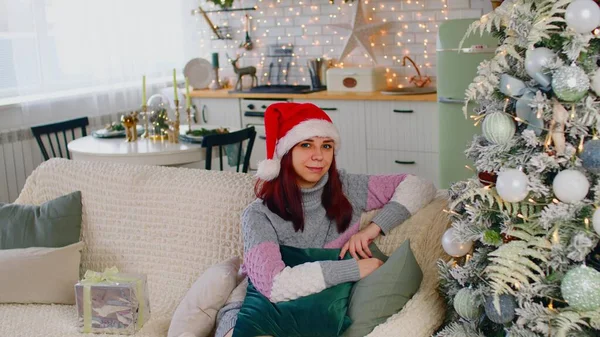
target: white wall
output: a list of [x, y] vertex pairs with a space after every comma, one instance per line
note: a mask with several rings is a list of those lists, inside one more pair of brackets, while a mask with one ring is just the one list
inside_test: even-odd
[[[252, 25], [250, 35], [256, 48], [245, 53], [238, 65], [253, 65], [259, 68], [257, 75], [263, 75], [268, 71], [269, 59], [263, 59], [267, 45], [292, 43], [295, 47], [296, 65], [290, 75], [299, 84], [310, 84], [307, 72], [304, 66], [308, 58], [323, 57], [330, 59], [337, 59], [342, 51], [348, 31], [329, 26], [330, 23], [339, 23], [350, 22], [357, 0], [351, 5], [338, 0], [333, 5], [327, 0], [244, 0], [235, 2], [235, 7], [247, 7], [258, 6], [258, 10], [246, 12], [252, 17]], [[436, 70], [436, 38], [439, 23], [447, 19], [470, 18], [478, 18], [491, 10], [490, 0], [371, 0], [364, 7], [375, 22], [381, 22], [385, 19], [390, 25], [385, 35], [374, 34], [372, 40], [376, 63], [372, 62], [364, 56], [364, 51], [360, 48], [355, 49], [347, 59], [343, 60], [344, 66], [360, 65], [365, 66], [379, 65], [389, 67], [390, 87], [406, 83], [406, 78], [415, 74], [414, 69], [403, 68], [399, 62], [404, 55], [409, 55], [420, 66], [424, 75], [435, 76]], [[244, 12], [231, 12], [229, 13], [208, 13], [210, 19], [218, 26], [228, 25], [232, 28], [233, 40], [211, 40], [212, 32], [202, 17], [197, 14], [198, 40], [198, 56], [211, 60], [211, 53], [219, 51], [221, 74], [226, 77], [234, 75], [225, 55], [226, 51], [231, 56], [245, 51], [238, 47], [244, 35], [242, 19]], [[202, 4], [204, 10], [216, 9], [211, 4]]]

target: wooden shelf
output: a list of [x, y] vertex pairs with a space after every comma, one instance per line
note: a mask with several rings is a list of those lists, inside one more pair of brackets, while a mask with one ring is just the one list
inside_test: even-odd
[[385, 95], [378, 92], [359, 93], [323, 91], [305, 94], [285, 94], [263, 93], [229, 93], [231, 89], [211, 90], [206, 89], [202, 90], [194, 90], [189, 94], [193, 98], [255, 98], [259, 99], [272, 98], [287, 99], [285, 98], [311, 100], [309, 99], [350, 100], [375, 101], [409, 101], [432, 102], [437, 102], [437, 94], [409, 95]]

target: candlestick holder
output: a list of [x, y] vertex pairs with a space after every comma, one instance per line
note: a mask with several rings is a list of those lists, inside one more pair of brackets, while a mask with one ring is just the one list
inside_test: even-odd
[[209, 89], [213, 90], [217, 90], [222, 89], [222, 87], [219, 78], [219, 70], [218, 66], [213, 68], [214, 72], [214, 79], [210, 85], [209, 84]]
[[146, 104], [144, 104], [143, 106], [142, 104], [142, 109], [144, 120], [144, 132], [141, 137], [144, 139], [146, 139], [150, 138], [149, 127], [149, 119], [148, 108]]
[[192, 129], [191, 124], [192, 126], [192, 119], [191, 110], [192, 112], [191, 106], [188, 106], [186, 109], [187, 116], [188, 132], [191, 133]]
[[167, 122], [169, 126], [169, 130], [166, 130], [168, 141], [171, 143], [179, 143], [180, 129], [180, 114], [179, 110], [180, 108], [178, 99], [174, 99], [175, 107], [175, 119], [176, 120]]

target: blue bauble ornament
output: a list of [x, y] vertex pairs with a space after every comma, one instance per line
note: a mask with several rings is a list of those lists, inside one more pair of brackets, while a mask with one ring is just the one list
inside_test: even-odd
[[600, 174], [600, 140], [596, 139], [597, 140], [590, 140], [584, 143], [583, 151], [581, 152], [580, 157], [582, 161], [584, 168], [591, 172], [595, 174]]
[[493, 300], [494, 298], [492, 296], [486, 297], [485, 305], [484, 306], [487, 317], [493, 322], [499, 324], [505, 324], [510, 322], [514, 319], [515, 315], [516, 302], [514, 296], [505, 294], [499, 296], [500, 306], [500, 311], [498, 312], [494, 306]]

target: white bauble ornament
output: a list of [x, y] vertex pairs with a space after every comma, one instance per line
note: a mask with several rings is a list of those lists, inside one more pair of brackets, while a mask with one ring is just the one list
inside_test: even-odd
[[541, 85], [545, 87], [551, 85], [551, 79], [550, 75], [543, 73], [549, 61], [551, 61], [556, 55], [551, 49], [543, 47], [539, 47], [532, 50], [528, 50], [526, 53], [525, 64], [525, 68], [528, 74], [537, 81]]
[[443, 248], [447, 254], [456, 257], [461, 257], [467, 254], [471, 249], [473, 245], [473, 241], [464, 242], [460, 242], [454, 237], [455, 233], [455, 229], [450, 227], [444, 234], [442, 238], [442, 244]]
[[584, 174], [576, 170], [567, 169], [560, 172], [553, 180], [553, 191], [556, 197], [561, 201], [567, 203], [574, 203], [583, 200], [586, 196], [589, 190], [589, 182]]
[[566, 10], [565, 17], [568, 26], [581, 34], [589, 33], [600, 25], [600, 9], [594, 1], [590, 0], [575, 0], [569, 4]]
[[598, 209], [594, 212], [592, 220], [594, 230], [600, 235], [600, 209]]
[[519, 202], [525, 199], [528, 194], [528, 179], [526, 174], [516, 169], [510, 169], [499, 173], [496, 183], [496, 190], [502, 199], [508, 202]]
[[594, 74], [591, 79], [591, 85], [590, 85], [594, 92], [599, 96], [600, 96], [600, 69], [598, 69]]
[[482, 124], [482, 133], [485, 138], [490, 142], [496, 144], [503, 144], [509, 141], [514, 136], [516, 129], [514, 120], [506, 114], [501, 112], [494, 112], [487, 115], [484, 120]]

